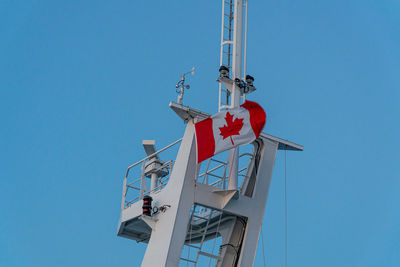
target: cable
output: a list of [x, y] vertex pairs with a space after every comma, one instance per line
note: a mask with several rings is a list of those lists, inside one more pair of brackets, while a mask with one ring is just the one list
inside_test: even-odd
[[264, 267], [266, 267], [266, 262], [264, 250], [264, 246], [263, 235], [262, 225], [261, 228], [261, 236], [262, 246], [263, 260]]
[[286, 151], [285, 149], [284, 169], [285, 167], [284, 176], [284, 189], [285, 213], [285, 267], [287, 267], [287, 164], [286, 155]]

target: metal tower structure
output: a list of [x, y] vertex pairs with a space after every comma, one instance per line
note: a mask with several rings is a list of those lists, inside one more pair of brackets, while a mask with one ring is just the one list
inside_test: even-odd
[[[216, 266], [221, 267], [234, 266], [247, 267], [253, 265], [258, 242], [277, 150], [304, 150], [301, 145], [264, 133], [251, 144], [236, 149], [221, 153], [199, 164], [196, 161], [196, 145], [194, 124], [210, 115], [179, 103], [170, 102], [170, 107], [188, 125], [182, 138], [157, 151], [153, 140], [143, 140], [143, 146], [148, 156], [128, 167], [123, 184], [121, 214], [117, 235], [148, 244], [141, 266], [145, 267], [206, 266]], [[246, 36], [246, 26], [243, 22], [243, 17], [247, 17], [247, 0], [222, 0], [223, 10], [221, 41], [221, 62], [220, 77], [216, 80], [220, 83], [219, 94], [219, 110], [239, 106], [246, 93], [253, 91], [252, 77], [245, 77], [245, 53], [243, 47], [243, 35]]]
[[[248, 1], [222, 0], [222, 11], [221, 34], [220, 62], [220, 66], [226, 66], [232, 73], [233, 79], [238, 78], [244, 79], [246, 75], [247, 41], [247, 13]], [[231, 95], [232, 93], [230, 88], [221, 83], [219, 85], [219, 96], [218, 111], [231, 108], [234, 104], [231, 100]], [[245, 99], [245, 93], [241, 98]], [[244, 44], [244, 49], [241, 48]], [[243, 16], [244, 18], [244, 25], [243, 22]]]

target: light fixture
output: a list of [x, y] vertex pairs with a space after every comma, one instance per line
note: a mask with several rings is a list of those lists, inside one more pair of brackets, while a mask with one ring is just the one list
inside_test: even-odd
[[246, 75], [246, 82], [249, 87], [252, 87], [253, 85], [254, 79], [255, 78], [249, 75]]
[[229, 68], [223, 65], [222, 66], [221, 65], [219, 69], [220, 77], [230, 78], [229, 77]]
[[246, 85], [244, 81], [238, 78], [234, 78], [236, 79], [234, 81], [237, 86], [241, 89], [243, 89]]

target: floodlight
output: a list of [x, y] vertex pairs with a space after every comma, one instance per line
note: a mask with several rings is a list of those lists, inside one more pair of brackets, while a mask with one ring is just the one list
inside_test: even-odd
[[228, 78], [229, 76], [229, 68], [223, 65], [219, 68], [220, 77], [224, 77]]
[[255, 78], [249, 75], [246, 75], [246, 82], [249, 87], [252, 86], [253, 86], [254, 79]]

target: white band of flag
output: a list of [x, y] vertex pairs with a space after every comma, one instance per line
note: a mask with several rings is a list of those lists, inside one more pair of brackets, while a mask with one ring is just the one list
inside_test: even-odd
[[239, 107], [220, 112], [206, 119], [195, 124], [196, 139], [197, 145], [197, 162], [199, 163], [211, 157], [216, 154], [235, 147], [252, 142], [259, 136], [266, 122], [266, 113], [260, 105], [251, 101], [247, 101]]

